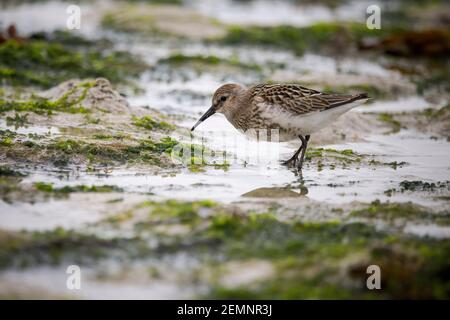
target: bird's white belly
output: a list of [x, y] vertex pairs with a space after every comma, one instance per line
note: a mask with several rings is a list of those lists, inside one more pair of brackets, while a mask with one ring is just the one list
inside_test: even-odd
[[260, 105], [261, 111], [261, 116], [266, 121], [278, 126], [280, 129], [280, 141], [287, 141], [295, 139], [300, 135], [309, 135], [327, 126], [337, 119], [339, 116], [364, 102], [364, 100], [323, 111], [312, 112], [307, 114], [296, 116], [291, 113], [287, 112], [276, 106]]

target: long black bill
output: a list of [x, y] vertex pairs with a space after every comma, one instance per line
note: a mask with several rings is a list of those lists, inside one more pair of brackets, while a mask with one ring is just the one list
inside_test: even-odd
[[214, 114], [215, 114], [215, 111], [213, 106], [211, 106], [201, 117], [197, 122], [191, 129], [192, 132], [200, 123], [201, 123], [208, 118]]

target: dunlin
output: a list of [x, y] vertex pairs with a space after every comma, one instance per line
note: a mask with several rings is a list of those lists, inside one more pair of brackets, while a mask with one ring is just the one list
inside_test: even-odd
[[278, 129], [279, 141], [289, 141], [299, 138], [302, 144], [292, 157], [283, 163], [288, 166], [297, 164], [298, 168], [302, 168], [307, 145], [311, 134], [323, 128], [331, 123], [344, 113], [365, 102], [369, 99], [366, 93], [362, 93], [354, 95], [325, 93], [295, 84], [260, 84], [248, 88], [238, 84], [225, 84], [217, 89], [214, 94], [211, 106], [191, 129], [192, 131], [202, 122], [216, 113], [222, 113], [234, 127], [245, 132], [264, 129], [268, 131]]

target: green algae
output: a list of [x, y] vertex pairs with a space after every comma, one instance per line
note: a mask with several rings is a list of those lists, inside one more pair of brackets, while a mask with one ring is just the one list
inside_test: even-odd
[[393, 128], [389, 131], [385, 133], [388, 134], [398, 133], [402, 127], [401, 123], [397, 120], [393, 118], [395, 117], [391, 114], [387, 113], [380, 113], [378, 116], [378, 120], [379, 120], [386, 123], [387, 124]]
[[[387, 297], [393, 299], [448, 299], [450, 292], [450, 279], [448, 273], [450, 265], [449, 260], [450, 245], [448, 240], [435, 240], [429, 239], [421, 241], [413, 239], [409, 240], [400, 240], [401, 245], [383, 245], [375, 246], [370, 252], [370, 259], [371, 263], [378, 265], [382, 271], [381, 286]], [[352, 270], [352, 274], [357, 277], [362, 277], [366, 271], [366, 266], [360, 265], [355, 265]]]
[[145, 64], [138, 59], [125, 52], [120, 52], [114, 51], [110, 53], [104, 53], [94, 48], [85, 48], [82, 50], [75, 50], [72, 48], [68, 48], [59, 43], [49, 42], [38, 40], [28, 40], [23, 42], [19, 42], [14, 40], [8, 40], [0, 45], [0, 77], [7, 83], [13, 85], [31, 85], [48, 88], [66, 80], [74, 78], [104, 77], [115, 83], [123, 83], [127, 78], [139, 75], [142, 71]]
[[315, 161], [317, 165], [317, 170], [322, 171], [326, 166], [333, 170], [337, 167], [335, 166], [339, 164], [344, 168], [346, 168], [350, 165], [354, 165], [358, 166], [365, 160], [365, 156], [357, 153], [350, 149], [337, 150], [330, 148], [308, 148], [305, 155], [305, 160], [309, 162]]
[[57, 228], [49, 231], [24, 232], [14, 232], [0, 231], [0, 268], [10, 267], [14, 266], [23, 268], [32, 266], [38, 264], [46, 264], [57, 265], [61, 263], [65, 260], [78, 263], [88, 263], [107, 256], [107, 252], [124, 246], [131, 240], [123, 239], [105, 239], [95, 236], [61, 228]]
[[11, 169], [9, 166], [5, 165], [0, 165], [0, 177], [22, 177], [26, 175], [18, 171]]
[[427, 72], [424, 74], [421, 72], [418, 76], [413, 78], [414, 83], [416, 84], [417, 92], [418, 94], [422, 95], [431, 90], [436, 91], [443, 93], [450, 92], [450, 73], [448, 70], [448, 62], [444, 61], [444, 62], [439, 63], [434, 60], [431, 66], [427, 66]]
[[433, 182], [427, 182], [415, 180], [413, 181], [405, 180], [399, 183], [401, 193], [402, 192], [407, 191], [435, 191], [435, 190], [444, 188], [445, 189], [450, 190], [450, 181], [442, 182], [439, 181], [435, 183]]
[[261, 71], [261, 67], [256, 64], [248, 64], [240, 62], [237, 58], [226, 59], [211, 55], [207, 56], [203, 55], [186, 55], [179, 53], [170, 56], [159, 61], [161, 63], [167, 63], [176, 66], [187, 65], [185, 64], [195, 65], [199, 66], [199, 68], [207, 66], [218, 66], [222, 65], [232, 67], [234, 67], [245, 70]]
[[89, 112], [90, 111], [82, 107], [71, 104], [67, 104], [66, 101], [53, 101], [45, 99], [34, 99], [36, 100], [24, 101], [14, 101], [0, 100], [0, 113], [11, 111], [22, 112], [33, 112], [39, 114], [46, 114], [50, 115], [54, 112], [83, 113]]
[[35, 40], [62, 45], [72, 48], [75, 47], [94, 47], [100, 49], [106, 49], [110, 48], [112, 44], [110, 40], [104, 38], [92, 40], [88, 39], [84, 37], [79, 33], [72, 30], [67, 30], [61, 29], [50, 32], [36, 32], [30, 35], [30, 40]]
[[390, 167], [395, 170], [400, 167], [400, 168], [406, 165], [407, 165], [407, 163], [403, 161], [399, 162], [395, 161], [387, 163], [382, 163], [385, 165]]
[[153, 222], [157, 221], [167, 223], [175, 223], [194, 224], [200, 220], [199, 210], [206, 208], [213, 208], [217, 206], [216, 202], [209, 200], [205, 200], [190, 202], [186, 202], [175, 200], [168, 200], [161, 203], [150, 201], [141, 205], [150, 208], [149, 219]]
[[137, 117], [133, 117], [133, 123], [135, 126], [144, 128], [150, 130], [154, 130], [154, 129], [166, 131], [170, 131], [175, 129], [175, 126], [165, 121], [158, 121], [156, 120], [152, 117], [148, 115], [139, 118]]
[[[340, 221], [306, 222], [299, 219], [281, 220], [274, 212], [253, 213], [227, 208], [209, 200], [187, 202], [176, 200], [160, 201], [145, 201], [135, 208], [108, 218], [111, 227], [118, 228], [124, 223], [134, 225], [134, 236], [126, 239], [119, 238], [105, 239], [61, 229], [44, 232], [0, 233], [0, 267], [19, 265], [24, 267], [34, 265], [59, 264], [65, 261], [81, 261], [88, 263], [97, 259], [119, 254], [124, 259], [141, 259], [168, 256], [182, 252], [199, 263], [203, 272], [196, 281], [200, 281], [208, 290], [206, 294], [209, 298], [285, 299], [338, 298], [384, 299], [389, 298], [448, 298], [450, 279], [446, 272], [449, 266], [450, 243], [447, 239], [440, 240], [421, 238], [387, 232], [365, 223]], [[255, 280], [249, 285], [228, 286], [215, 276], [204, 276], [229, 262], [250, 261], [255, 260], [271, 263], [275, 271], [262, 280]], [[382, 291], [369, 291], [366, 286], [367, 275], [366, 267], [373, 264], [380, 265], [382, 272]], [[186, 228], [187, 232], [171, 234], [166, 227], [182, 225]]]
[[[277, 271], [275, 276], [262, 282], [253, 283], [251, 287], [226, 288], [220, 285], [213, 286], [209, 294], [216, 298], [252, 298], [285, 299], [347, 297], [352, 295], [340, 283], [329, 283], [329, 279], [338, 272], [339, 261], [364, 250], [368, 244], [378, 238], [381, 240], [385, 237], [370, 227], [360, 223], [348, 224], [342, 224], [334, 222], [316, 223], [285, 223], [278, 221], [271, 215], [254, 215], [247, 218], [218, 217], [211, 227], [213, 236], [231, 240], [223, 240], [229, 255], [233, 258], [245, 259], [257, 257], [270, 260], [276, 267]], [[334, 290], [329, 289], [334, 286]]]
[[12, 203], [14, 198], [14, 194], [21, 191], [19, 184], [21, 182], [23, 175], [20, 173], [12, 170], [8, 167], [2, 166], [2, 169], [0, 171], [0, 199], [8, 203]]
[[33, 163], [40, 162], [49, 162], [56, 166], [66, 166], [72, 164], [96, 164], [109, 165], [129, 163], [143, 163], [165, 167], [174, 165], [169, 158], [173, 148], [180, 143], [176, 140], [167, 136], [157, 141], [149, 139], [126, 141], [117, 140], [109, 141], [103, 141], [96, 143], [92, 143], [81, 140], [59, 138], [43, 143], [34, 142], [30, 140], [23, 141], [22, 139], [15, 141], [13, 137], [4, 134], [4, 137], [0, 136], [1, 140], [0, 147], [7, 157], [13, 159], [33, 159]]
[[[449, 295], [448, 285], [450, 280], [447, 276], [442, 276], [442, 272], [448, 268], [449, 248], [450, 243], [447, 241], [410, 239], [406, 237], [394, 239], [387, 234], [377, 231], [372, 227], [362, 224], [346, 224], [321, 223], [309, 225], [297, 225], [304, 239], [300, 236], [290, 233], [289, 228], [279, 232], [291, 239], [286, 248], [282, 244], [266, 253], [276, 268], [276, 274], [268, 279], [253, 282], [250, 286], [227, 287], [219, 283], [212, 285], [208, 297], [223, 299], [316, 299], [357, 298], [370, 299], [425, 297], [443, 298]], [[382, 292], [372, 292], [366, 289], [366, 268], [372, 264], [380, 265], [382, 272]], [[244, 250], [243, 257], [247, 259], [260, 254], [260, 246], [253, 247], [253, 237], [245, 245], [241, 245], [237, 252]], [[418, 269], [414, 260], [403, 260], [397, 264], [391, 261], [398, 261], [406, 252], [408, 256], [418, 256], [421, 262]], [[380, 254], [380, 248], [391, 250], [396, 253], [389, 259]], [[407, 274], [409, 290], [401, 290], [401, 280]], [[275, 237], [270, 239], [280, 244], [280, 239]], [[270, 232], [258, 234], [270, 237]], [[233, 239], [235, 232], [226, 235]], [[383, 280], [384, 272], [390, 274]], [[237, 225], [231, 225], [230, 230], [235, 229]], [[426, 287], [425, 293], [419, 290]], [[343, 264], [347, 264], [347, 268], [343, 268]], [[354, 261], [349, 263], [344, 261]]]
[[[35, 182], [31, 185], [21, 183], [22, 178], [26, 175], [10, 169], [7, 167], [0, 170], [0, 198], [7, 203], [11, 203], [19, 201], [24, 201], [33, 203], [37, 200], [47, 200], [49, 196], [57, 198], [66, 198], [71, 193], [112, 193], [123, 192], [122, 188], [112, 185], [94, 185], [90, 186], [86, 185], [68, 185], [60, 187], [55, 187], [52, 183], [40, 182]], [[29, 194], [28, 196], [24, 197], [24, 194]]]
[[437, 196], [433, 198], [437, 200], [450, 201], [450, 196]]
[[173, 143], [171, 139], [169, 143], [165, 138], [159, 142], [155, 142], [149, 139], [141, 141], [138, 145], [132, 145], [119, 142], [104, 144], [98, 144], [82, 142], [69, 139], [65, 140], [59, 140], [52, 143], [45, 147], [49, 151], [55, 151], [55, 158], [70, 161], [71, 157], [84, 156], [91, 163], [104, 163], [108, 164], [131, 162], [142, 162], [154, 164], [161, 164], [160, 158], [161, 154], [169, 151]]
[[425, 208], [410, 202], [404, 203], [383, 203], [378, 200], [376, 200], [369, 206], [363, 209], [355, 210], [350, 213], [351, 216], [372, 219], [382, 219], [386, 221], [392, 222], [396, 220], [400, 220], [409, 221], [418, 220], [435, 223], [441, 225], [450, 225], [450, 212], [444, 212], [438, 213], [430, 211]]
[[17, 128], [27, 126], [25, 125], [29, 124], [28, 118], [28, 114], [20, 115], [20, 114], [16, 112], [14, 115], [14, 117], [8, 116], [6, 118], [6, 122], [7, 126], [14, 126], [16, 130]]
[[316, 157], [321, 158], [325, 156], [326, 155], [331, 154], [334, 156], [347, 156], [356, 157], [358, 158], [363, 156], [357, 154], [352, 150], [350, 149], [338, 150], [330, 148], [309, 148], [307, 151], [306, 155], [307, 159], [318, 158]]
[[[398, 188], [390, 188], [383, 193], [390, 197], [396, 193], [401, 192], [399, 193], [410, 192], [425, 192], [432, 193], [437, 192], [442, 190], [446, 191], [450, 191], [450, 181], [446, 181], [428, 182], [417, 180], [410, 181], [405, 179], [404, 181], [400, 182]], [[447, 196], [442, 196], [441, 200], [445, 198]], [[441, 198], [441, 197], [434, 197], [437, 198]]]
[[[226, 171], [229, 169], [230, 165], [226, 160], [226, 153], [209, 149], [205, 145], [201, 144], [182, 142], [176, 140], [169, 137], [161, 139], [160, 143], [155, 144], [157, 148], [162, 148], [164, 152], [168, 153], [174, 161], [187, 167], [192, 172], [204, 172], [207, 167], [212, 167], [216, 169], [220, 169]], [[219, 158], [221, 154], [224, 158]]]
[[[379, 36], [385, 31], [377, 30], [370, 30], [363, 24], [351, 23], [347, 24], [319, 23], [314, 25], [305, 27], [283, 26], [266, 27], [252, 26], [248, 27], [234, 26], [230, 28], [227, 35], [218, 41], [222, 43], [236, 45], [262, 45], [291, 50], [296, 54], [301, 55], [306, 51], [329, 50], [331, 49], [336, 50], [335, 46], [337, 39], [346, 39], [347, 43], [356, 43], [366, 36]], [[345, 51], [343, 47], [340, 51]]]
[[[353, 299], [447, 299], [450, 293], [449, 284], [449, 278], [446, 271], [449, 267], [449, 241], [430, 240], [419, 242], [412, 240], [400, 240], [401, 245], [393, 247], [385, 244], [378, 244], [361, 251], [354, 251], [347, 256], [351, 259], [359, 254], [366, 254], [369, 258], [361, 258], [345, 269], [337, 263], [333, 265], [329, 258], [324, 255], [323, 262], [309, 263], [300, 257], [289, 257], [276, 264], [277, 271], [274, 277], [253, 283], [249, 286], [242, 286], [235, 288], [229, 288], [219, 284], [213, 285], [208, 297], [220, 299]], [[367, 267], [372, 264], [381, 267], [381, 290], [368, 290], [366, 286], [367, 274]], [[356, 250], [359, 248], [352, 248], [349, 250]]]
[[450, 104], [448, 104], [436, 110], [431, 108], [429, 108], [423, 111], [423, 114], [427, 117], [433, 119], [438, 119], [447, 115], [450, 111]]
[[120, 132], [118, 133], [111, 134], [103, 133], [97, 133], [92, 135], [92, 138], [98, 140], [117, 140], [122, 141], [126, 139], [132, 139], [132, 137], [126, 134]]
[[12, 145], [15, 138], [16, 138], [17, 134], [14, 132], [8, 129], [4, 130], [0, 129], [0, 146], [3, 146], [8, 147]]
[[123, 192], [123, 189], [116, 186], [108, 185], [102, 185], [98, 186], [94, 185], [90, 186], [85, 185], [63, 186], [65, 187], [55, 188], [52, 183], [39, 182], [35, 182], [34, 185], [35, 189], [46, 193], [65, 194], [78, 192], [87, 193], [98, 193], [119, 192]]
[[[0, 114], [11, 111], [15, 111], [16, 113], [14, 120], [19, 120], [23, 122], [25, 116], [18, 116], [16, 112], [32, 112], [38, 114], [44, 114], [51, 115], [55, 112], [62, 112], [75, 114], [76, 113], [90, 113], [91, 111], [81, 105], [82, 102], [85, 98], [89, 89], [93, 87], [96, 84], [94, 82], [86, 81], [75, 86], [68, 91], [62, 96], [59, 99], [53, 100], [35, 97], [36, 98], [26, 101], [10, 100], [4, 100], [0, 99]], [[75, 99], [70, 99], [70, 96], [80, 89], [82, 89], [81, 94]]]

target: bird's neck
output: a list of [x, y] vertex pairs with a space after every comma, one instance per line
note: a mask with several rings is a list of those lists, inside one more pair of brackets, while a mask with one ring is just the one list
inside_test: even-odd
[[246, 111], [249, 106], [249, 97], [246, 91], [248, 90], [243, 90], [242, 93], [234, 97], [233, 103], [223, 112], [228, 121], [236, 128], [240, 129], [244, 129], [243, 126], [244, 122], [243, 119], [247, 113]]

